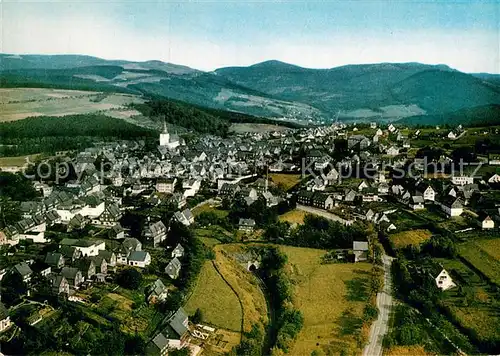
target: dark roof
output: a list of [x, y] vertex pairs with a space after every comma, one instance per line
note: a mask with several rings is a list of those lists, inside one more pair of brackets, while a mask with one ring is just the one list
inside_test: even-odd
[[146, 251], [132, 251], [129, 256], [128, 259], [134, 261], [138, 261], [143, 262], [145, 261], [148, 254]]
[[32, 272], [31, 268], [30, 267], [27, 263], [23, 262], [19, 263], [14, 266], [15, 271], [21, 275], [23, 277], [31, 274]]
[[188, 317], [187, 313], [186, 313], [182, 307], [181, 307], [170, 317], [169, 322], [170, 327], [180, 336], [184, 335], [185, 332], [188, 331], [187, 323]]
[[168, 345], [168, 340], [162, 333], [158, 333], [151, 341], [151, 343], [160, 350], [160, 352], [165, 349]]
[[162, 294], [167, 289], [163, 282], [159, 279], [157, 279], [151, 286], [150, 291], [151, 289], [151, 294], [158, 295]]
[[80, 251], [76, 249], [76, 247], [71, 246], [67, 245], [63, 245], [59, 250], [63, 255], [63, 256], [71, 259], [79, 255], [80, 253]]
[[77, 274], [80, 272], [78, 268], [70, 267], [64, 267], [61, 271], [61, 275], [65, 277], [67, 279], [75, 279]]
[[50, 265], [57, 265], [59, 261], [63, 256], [62, 253], [54, 252], [48, 252], [45, 259], [45, 263], [49, 264]]

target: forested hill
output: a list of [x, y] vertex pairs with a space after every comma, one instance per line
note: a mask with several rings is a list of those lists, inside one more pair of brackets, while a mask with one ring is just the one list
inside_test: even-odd
[[102, 115], [69, 115], [60, 117], [34, 117], [12, 122], [0, 123], [0, 136], [1, 140], [16, 138], [32, 138], [56, 136], [82, 136], [105, 137], [113, 137], [126, 139], [157, 135], [154, 131], [131, 124], [119, 119], [109, 117]]
[[[153, 120], [164, 120], [170, 124], [182, 127], [194, 132], [211, 134], [224, 137], [228, 134], [231, 123], [252, 123], [275, 124], [279, 122], [269, 119], [236, 112], [199, 107], [176, 101], [161, 99], [155, 99], [142, 104], [134, 104], [133, 106], [145, 116], [149, 117]], [[295, 128], [300, 126], [290, 122], [281, 122], [280, 120], [279, 125]]]
[[487, 105], [478, 107], [464, 109], [450, 113], [435, 115], [422, 115], [405, 118], [398, 121], [397, 123], [415, 126], [416, 125], [458, 125], [460, 124], [466, 126], [483, 126], [500, 125], [500, 105]]

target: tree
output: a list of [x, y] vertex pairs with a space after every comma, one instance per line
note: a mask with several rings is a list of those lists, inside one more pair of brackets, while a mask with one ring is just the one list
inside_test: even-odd
[[13, 201], [7, 196], [0, 196], [0, 228], [3, 228], [7, 226], [15, 223], [20, 220], [22, 216], [20, 209], [19, 204]]
[[29, 180], [20, 173], [15, 174], [7, 172], [0, 172], [0, 196], [4, 198], [9, 198], [15, 201], [26, 201], [35, 198], [38, 194]]
[[199, 307], [197, 309], [191, 318], [191, 321], [195, 324], [201, 323], [203, 320], [203, 314]]
[[171, 356], [189, 356], [191, 353], [189, 348], [187, 347], [186, 347], [179, 349], [169, 350], [168, 355]]
[[1, 282], [1, 290], [2, 300], [6, 305], [11, 306], [17, 303], [21, 297], [25, 295], [27, 291], [27, 287], [22, 278], [18, 273], [11, 271], [4, 276]]
[[143, 278], [141, 273], [136, 270], [132, 268], [127, 268], [120, 272], [120, 273], [117, 278], [117, 283], [124, 288], [135, 290], [136, 290], [140, 287]]

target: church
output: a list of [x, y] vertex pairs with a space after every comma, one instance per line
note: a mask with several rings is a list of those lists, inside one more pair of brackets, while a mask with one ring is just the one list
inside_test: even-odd
[[180, 145], [180, 141], [178, 136], [176, 135], [170, 135], [168, 132], [166, 123], [164, 120], [164, 127], [163, 131], [160, 135], [160, 146], [165, 147], [169, 149], [173, 149], [179, 146]]

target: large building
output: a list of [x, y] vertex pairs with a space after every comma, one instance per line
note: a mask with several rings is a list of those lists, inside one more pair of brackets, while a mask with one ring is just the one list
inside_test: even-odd
[[170, 149], [174, 149], [180, 145], [179, 137], [178, 139], [177, 135], [173, 135], [171, 136], [168, 132], [167, 127], [165, 121], [164, 123], [164, 129], [162, 133], [160, 135], [160, 146], [166, 147]]

